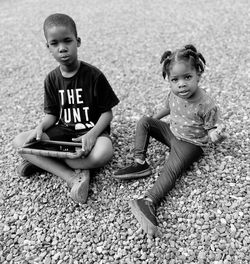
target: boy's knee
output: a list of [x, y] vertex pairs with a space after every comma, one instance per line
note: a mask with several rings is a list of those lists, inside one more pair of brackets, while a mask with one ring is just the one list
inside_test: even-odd
[[14, 148], [18, 148], [22, 146], [23, 145], [23, 141], [21, 136], [19, 135], [17, 135], [12, 142], [12, 144]]
[[111, 149], [105, 153], [98, 155], [96, 155], [92, 156], [91, 162], [94, 168], [97, 168], [102, 167], [108, 163], [111, 159], [113, 155], [113, 149]]

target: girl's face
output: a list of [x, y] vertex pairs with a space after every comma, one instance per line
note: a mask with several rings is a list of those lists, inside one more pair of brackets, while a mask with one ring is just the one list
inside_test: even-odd
[[61, 26], [52, 26], [54, 27], [49, 27], [46, 32], [47, 46], [53, 56], [60, 64], [65, 69], [74, 67], [77, 63], [77, 48], [80, 47], [81, 42], [79, 38], [76, 38], [75, 34], [74, 33], [70, 28], [71, 27]]
[[195, 96], [198, 89], [198, 84], [200, 79], [200, 75], [197, 72], [193, 67], [191, 67], [190, 63], [183, 61], [179, 62], [177, 62], [173, 64], [172, 68], [170, 68], [170, 73], [168, 78], [169, 80], [171, 89], [174, 94], [184, 99], [190, 99], [194, 97]]

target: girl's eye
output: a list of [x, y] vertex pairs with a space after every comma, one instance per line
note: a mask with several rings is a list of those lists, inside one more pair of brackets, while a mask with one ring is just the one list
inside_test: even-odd
[[185, 78], [187, 80], [189, 80], [193, 77], [191, 75], [187, 75]]
[[177, 78], [172, 78], [171, 81], [172, 82], [176, 83], [178, 80]]

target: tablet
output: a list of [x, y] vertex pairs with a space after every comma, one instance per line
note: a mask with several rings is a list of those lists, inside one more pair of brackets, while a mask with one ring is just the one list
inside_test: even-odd
[[18, 153], [23, 154], [31, 154], [40, 156], [44, 156], [57, 158], [68, 159], [74, 159], [79, 158], [85, 154], [81, 151], [82, 145], [82, 144], [78, 142], [53, 141], [49, 140], [38, 140], [40, 141], [36, 141], [29, 143], [18, 149]]

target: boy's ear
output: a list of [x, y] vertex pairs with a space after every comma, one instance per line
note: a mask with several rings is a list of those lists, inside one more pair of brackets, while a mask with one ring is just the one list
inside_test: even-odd
[[77, 37], [77, 47], [80, 47], [81, 45], [81, 38]]

